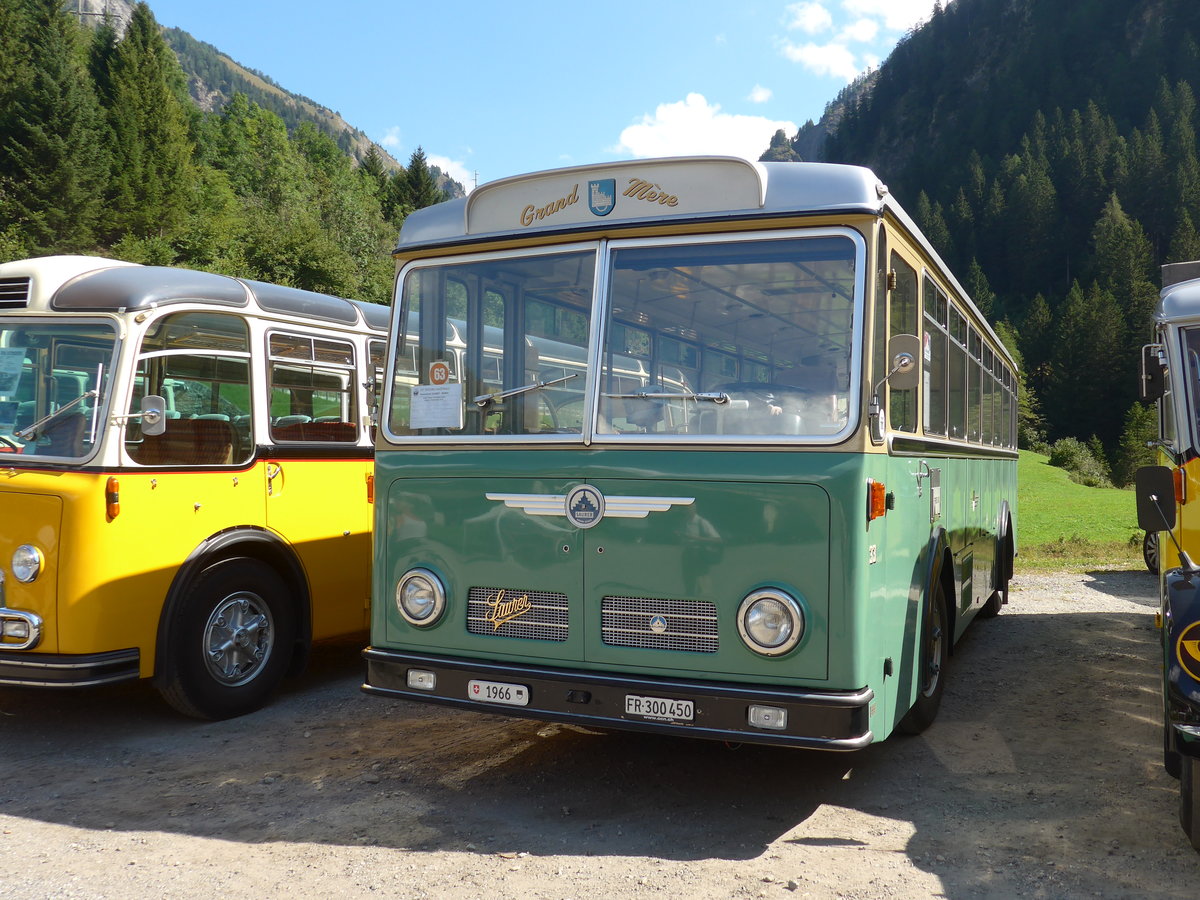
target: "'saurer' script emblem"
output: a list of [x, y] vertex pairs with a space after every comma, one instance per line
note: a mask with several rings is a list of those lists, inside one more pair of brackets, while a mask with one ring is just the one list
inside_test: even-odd
[[493, 624], [493, 631], [498, 630], [502, 625], [519, 617], [532, 609], [532, 604], [526, 593], [511, 599], [505, 599], [506, 591], [502, 589], [491, 599], [487, 603], [487, 612], [484, 619]]

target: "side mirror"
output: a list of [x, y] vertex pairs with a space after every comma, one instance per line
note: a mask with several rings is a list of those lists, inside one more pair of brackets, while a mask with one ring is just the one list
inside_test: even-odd
[[1139, 528], [1147, 532], [1170, 531], [1175, 527], [1176, 515], [1174, 477], [1171, 469], [1164, 466], [1145, 466], [1135, 472], [1135, 492]]
[[1163, 356], [1162, 345], [1152, 344], [1142, 348], [1139, 394], [1142, 401], [1149, 403], [1159, 399], [1165, 394], [1165, 368]]
[[893, 390], [908, 390], [918, 386], [920, 374], [919, 362], [921, 351], [921, 340], [917, 335], [901, 334], [893, 337], [889, 343], [889, 352], [893, 363], [886, 380]]
[[141, 431], [143, 435], [156, 436], [164, 433], [166, 426], [166, 401], [164, 397], [156, 395], [147, 395], [142, 398], [140, 407], [141, 425]]

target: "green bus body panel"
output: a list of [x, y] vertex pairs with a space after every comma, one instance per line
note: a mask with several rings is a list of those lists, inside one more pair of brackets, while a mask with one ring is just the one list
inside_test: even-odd
[[[877, 740], [887, 735], [916, 698], [918, 632], [937, 533], [944, 532], [956, 639], [991, 593], [1001, 503], [1015, 507], [1015, 461], [813, 451], [539, 449], [531, 450], [381, 452], [377, 458], [376, 534], [385, 542], [376, 558], [372, 643], [377, 648], [503, 662], [540, 664], [592, 671], [840, 690], [873, 689], [872, 727]], [[602, 596], [712, 602], [717, 609], [719, 650], [703, 652], [609, 645], [601, 633]], [[467, 591], [474, 587], [515, 596], [527, 591], [556, 592], [568, 598], [568, 637], [564, 642], [467, 632]], [[534, 515], [487, 498], [487, 494], [564, 495], [585, 481], [610, 497], [647, 496], [692, 500], [640, 518], [605, 517], [591, 529], [578, 529], [563, 515]], [[806, 616], [806, 634], [797, 648], [777, 659], [750, 652], [737, 631], [737, 609], [747, 593], [764, 586], [782, 587], [798, 599]], [[417, 629], [397, 613], [393, 591], [400, 576], [413, 567], [429, 567], [445, 581], [448, 609], [434, 626]], [[886, 516], [867, 523], [866, 480], [884, 481], [893, 499]]]

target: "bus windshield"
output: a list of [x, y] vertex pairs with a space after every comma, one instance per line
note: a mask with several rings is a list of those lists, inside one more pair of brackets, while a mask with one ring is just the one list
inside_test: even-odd
[[59, 321], [12, 324], [0, 328], [0, 450], [31, 455], [77, 459], [90, 455], [99, 439], [117, 338], [113, 327], [109, 324]]
[[847, 427], [854, 320], [855, 246], [849, 238], [839, 236], [717, 243], [705, 242], [619, 247], [613, 253], [598, 428], [600, 434], [683, 433], [702, 435], [830, 435]]
[[[396, 436], [499, 436], [591, 433], [601, 440], [636, 440], [638, 436], [694, 435], [706, 440], [831, 439], [851, 429], [852, 386], [856, 352], [856, 277], [860, 248], [849, 235], [824, 231], [728, 241], [687, 239], [611, 242], [606, 247], [549, 254], [510, 255], [412, 267], [400, 283], [407, 333], [399, 340], [388, 429]], [[607, 273], [596, 308], [604, 311], [598, 352], [590, 349], [595, 271]], [[596, 414], [584, 426], [590, 394]], [[430, 373], [441, 365], [443, 386]], [[588, 372], [588, 359], [598, 359], [595, 372]], [[598, 270], [597, 250], [608, 251]]]

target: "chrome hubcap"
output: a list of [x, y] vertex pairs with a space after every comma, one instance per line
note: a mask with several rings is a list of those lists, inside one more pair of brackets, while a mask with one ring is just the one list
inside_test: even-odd
[[203, 653], [208, 672], [220, 684], [231, 687], [242, 685], [252, 680], [260, 673], [271, 653], [274, 636], [274, 624], [269, 606], [257, 594], [242, 592], [230, 596], [218, 604], [210, 616], [203, 635]]

